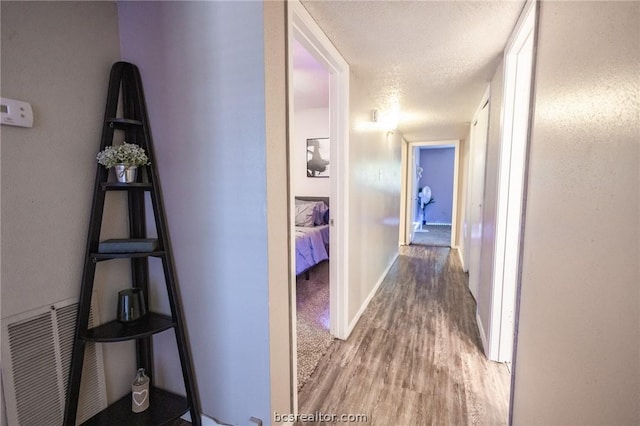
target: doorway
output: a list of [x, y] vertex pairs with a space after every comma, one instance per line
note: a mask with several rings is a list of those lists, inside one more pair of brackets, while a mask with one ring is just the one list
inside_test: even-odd
[[427, 146], [414, 148], [414, 154], [417, 173], [417, 191], [413, 211], [414, 215], [412, 223], [415, 230], [414, 237], [411, 243], [419, 245], [451, 247], [453, 202], [455, 194], [453, 188], [455, 164], [455, 146]]
[[[291, 390], [293, 411], [297, 411], [298, 399], [297, 325], [296, 274], [296, 249], [294, 228], [296, 213], [296, 198], [309, 198], [309, 194], [296, 194], [291, 179], [302, 168], [304, 178], [312, 179], [315, 190], [321, 187], [324, 195], [328, 192], [328, 203], [330, 207], [326, 214], [329, 238], [328, 251], [329, 261], [324, 265], [316, 265], [325, 268], [324, 274], [329, 279], [329, 305], [328, 326], [331, 336], [342, 339], [346, 338], [348, 327], [347, 321], [348, 265], [346, 261], [348, 250], [348, 192], [349, 184], [347, 171], [349, 143], [348, 135], [349, 99], [349, 66], [301, 4], [297, 2], [287, 2], [288, 43], [289, 131], [289, 181], [290, 253], [290, 273], [292, 277], [290, 290], [291, 338]], [[313, 135], [296, 141], [296, 127], [302, 127], [296, 118], [294, 51], [297, 45], [301, 48], [328, 73], [328, 108], [324, 115], [328, 121], [328, 128], [323, 129], [317, 128]], [[307, 139], [311, 140], [310, 150], [318, 153], [328, 145], [329, 161], [325, 170], [314, 169], [309, 173], [307, 159]], [[301, 150], [294, 150], [292, 143], [305, 143]], [[328, 318], [320, 318], [325, 326]], [[297, 158], [295, 152], [302, 152]]]
[[[446, 226], [450, 231], [444, 236], [444, 240], [440, 239], [441, 244], [453, 248], [458, 248], [456, 243], [458, 208], [457, 198], [459, 177], [458, 176], [460, 149], [459, 140], [443, 140], [439, 141], [410, 142], [404, 145], [402, 151], [403, 172], [402, 188], [403, 200], [401, 204], [401, 226], [400, 245], [406, 245], [417, 243], [416, 239], [425, 240], [430, 237], [421, 234], [429, 234], [427, 231], [435, 233], [443, 230], [436, 227]], [[432, 168], [425, 173], [425, 169], [421, 164], [421, 153], [426, 151], [425, 157], [429, 157], [429, 150], [452, 160], [451, 169], [447, 166], [442, 169]], [[430, 202], [423, 197], [424, 203], [421, 203], [420, 193], [430, 182], [431, 198], [434, 202]], [[439, 211], [431, 208], [439, 202], [435, 194], [439, 196], [443, 207]], [[439, 161], [438, 155], [432, 156], [431, 161]], [[437, 179], [443, 182], [434, 184]], [[424, 226], [421, 221], [426, 218]], [[444, 182], [451, 179], [450, 183]], [[424, 209], [422, 204], [427, 205]]]
[[293, 107], [290, 111], [292, 133], [289, 140], [290, 163], [289, 188], [294, 198], [295, 214], [291, 231], [295, 236], [295, 278], [297, 358], [297, 388], [301, 388], [310, 377], [320, 359], [329, 348], [333, 340], [330, 330], [330, 253], [328, 213], [333, 205], [331, 201], [331, 181], [336, 178], [331, 172], [332, 159], [329, 141], [330, 127], [329, 83], [330, 75], [325, 66], [318, 62], [300, 42], [293, 38]]

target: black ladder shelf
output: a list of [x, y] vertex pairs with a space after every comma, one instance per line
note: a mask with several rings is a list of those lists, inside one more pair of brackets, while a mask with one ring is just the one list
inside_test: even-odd
[[[150, 406], [146, 411], [136, 414], [131, 411], [131, 394], [127, 395], [84, 423], [88, 425], [162, 425], [180, 417], [190, 410], [192, 425], [201, 425], [200, 409], [177, 284], [152, 142], [140, 74], [136, 66], [126, 62], [118, 62], [112, 65], [100, 149], [112, 144], [115, 130], [124, 131], [127, 142], [136, 144], [144, 148], [151, 164], [140, 167], [136, 182], [127, 184], [108, 181], [109, 171], [99, 164], [97, 169], [84, 266], [74, 344], [69, 377], [64, 419], [64, 426], [75, 426], [86, 342], [110, 343], [136, 339], [136, 365], [131, 367], [132, 379], [137, 368], [144, 368], [150, 379]], [[131, 262], [132, 280], [131, 287], [142, 289], [147, 307], [149, 307], [149, 257], [159, 258], [162, 262], [171, 314], [167, 315], [150, 312], [134, 323], [126, 326], [115, 320], [94, 328], [88, 329], [91, 299], [97, 262], [120, 258], [129, 258]], [[106, 191], [126, 191], [128, 195], [129, 239], [145, 239], [147, 231], [145, 213], [145, 194], [150, 193], [157, 233], [157, 246], [152, 252], [118, 253], [99, 253], [100, 234]], [[168, 330], [174, 329], [186, 392], [185, 397], [154, 387], [152, 335]], [[125, 118], [116, 118], [119, 102]]]

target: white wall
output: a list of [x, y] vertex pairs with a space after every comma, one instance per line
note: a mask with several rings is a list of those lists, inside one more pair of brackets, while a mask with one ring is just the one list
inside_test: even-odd
[[398, 253], [401, 174], [401, 151], [402, 135], [397, 131], [391, 136], [384, 130], [369, 127], [372, 104], [366, 90], [366, 82], [360, 81], [353, 72], [350, 82], [350, 114], [351, 122], [349, 164], [350, 177], [349, 260], [349, 298], [348, 317], [350, 323], [358, 312], [387, 267]]
[[[270, 338], [269, 296], [276, 290], [269, 284], [269, 277], [277, 266], [282, 266], [280, 289], [287, 289], [286, 200], [280, 205], [267, 204], [267, 191], [277, 181], [269, 181], [266, 160], [268, 146], [270, 157], [282, 162], [286, 151], [283, 134], [278, 140], [268, 138], [265, 108], [272, 101], [264, 93], [275, 94], [266, 85], [266, 65], [270, 76], [285, 76], [284, 41], [284, 11], [282, 4], [269, 5], [269, 34], [265, 33], [263, 4], [259, 2], [120, 2], [118, 6], [123, 59], [138, 63], [144, 81], [177, 270], [202, 406], [205, 414], [231, 424], [248, 424], [250, 415], [261, 418], [268, 424], [271, 415]], [[159, 385], [178, 390], [182, 387], [179, 369], [171, 370], [175, 356], [164, 355], [164, 349], [174, 346], [169, 338], [156, 341], [157, 367], [168, 372]], [[270, 244], [266, 221], [281, 224], [284, 243], [280, 249]], [[273, 299], [273, 307], [286, 311], [289, 303], [285, 296]], [[268, 123], [286, 129], [284, 119], [277, 114]], [[282, 58], [280, 69], [264, 57], [272, 54]], [[284, 359], [287, 370], [278, 372], [288, 383], [288, 359]], [[277, 330], [289, 330], [285, 316]], [[281, 90], [281, 101], [276, 103], [285, 108], [285, 90]], [[283, 194], [286, 182], [283, 178], [278, 188]], [[279, 173], [286, 174], [286, 167], [281, 163]], [[275, 343], [288, 349], [288, 341]], [[284, 412], [290, 407], [274, 407]]]
[[639, 291], [640, 227], [640, 124], [638, 120], [640, 97], [640, 2], [542, 2], [540, 12], [536, 73], [535, 112], [531, 145], [526, 214], [524, 234], [520, 316], [515, 376], [514, 424], [610, 424], [625, 425], [640, 424], [640, 295]]
[[2, 96], [31, 102], [34, 112], [34, 127], [30, 129], [2, 125], [2, 244], [4, 256], [2, 274], [2, 317], [9, 316], [79, 295], [83, 262], [96, 167], [95, 155], [99, 149], [110, 67], [119, 57], [116, 6], [108, 2], [65, 2], [61, 3], [31, 2], [2, 2]]
[[292, 174], [290, 178], [291, 184], [291, 190], [294, 196], [317, 196], [330, 197], [330, 178], [308, 178], [306, 165], [307, 157], [306, 140], [310, 138], [328, 138], [330, 134], [330, 117], [328, 108], [316, 108], [309, 109], [295, 110], [293, 120], [293, 137], [291, 141], [290, 161], [291, 161]]
[[485, 182], [483, 204], [482, 234], [480, 268], [480, 285], [477, 300], [477, 312], [485, 333], [489, 333], [491, 325], [491, 309], [493, 290], [493, 267], [495, 244], [498, 186], [498, 175], [500, 158], [501, 142], [500, 138], [501, 132], [501, 114], [503, 90], [503, 64], [501, 60], [491, 81], [491, 88], [489, 108], [489, 125], [485, 169]]
[[[59, 301], [79, 297], [96, 166], [95, 156], [99, 148], [110, 67], [120, 57], [116, 5], [112, 2], [9, 2], [1, 1], [2, 96], [31, 102], [34, 113], [34, 127], [30, 129], [2, 126], [2, 286], [1, 293], [3, 318]], [[131, 344], [104, 345], [108, 396], [110, 401], [123, 394], [135, 372], [133, 351], [121, 350]], [[128, 266], [120, 262], [105, 262], [98, 267], [95, 284], [101, 304], [101, 320], [114, 319], [116, 290], [127, 286], [130, 279]], [[109, 194], [103, 229], [105, 238], [123, 235], [126, 211], [123, 194]]]

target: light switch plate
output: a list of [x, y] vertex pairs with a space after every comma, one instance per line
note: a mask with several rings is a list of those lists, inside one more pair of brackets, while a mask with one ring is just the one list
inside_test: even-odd
[[33, 127], [33, 112], [30, 104], [26, 102], [13, 99], [4, 98], [0, 98], [0, 124], [9, 125], [29, 128]]

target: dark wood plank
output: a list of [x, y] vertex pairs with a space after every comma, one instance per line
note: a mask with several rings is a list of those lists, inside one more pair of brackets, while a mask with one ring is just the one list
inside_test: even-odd
[[152, 312], [148, 312], [145, 316], [129, 324], [125, 324], [115, 320], [111, 321], [99, 326], [89, 329], [84, 333], [83, 337], [85, 341], [106, 342], [117, 342], [148, 337], [152, 335], [166, 330], [175, 326], [176, 322], [169, 316]]

